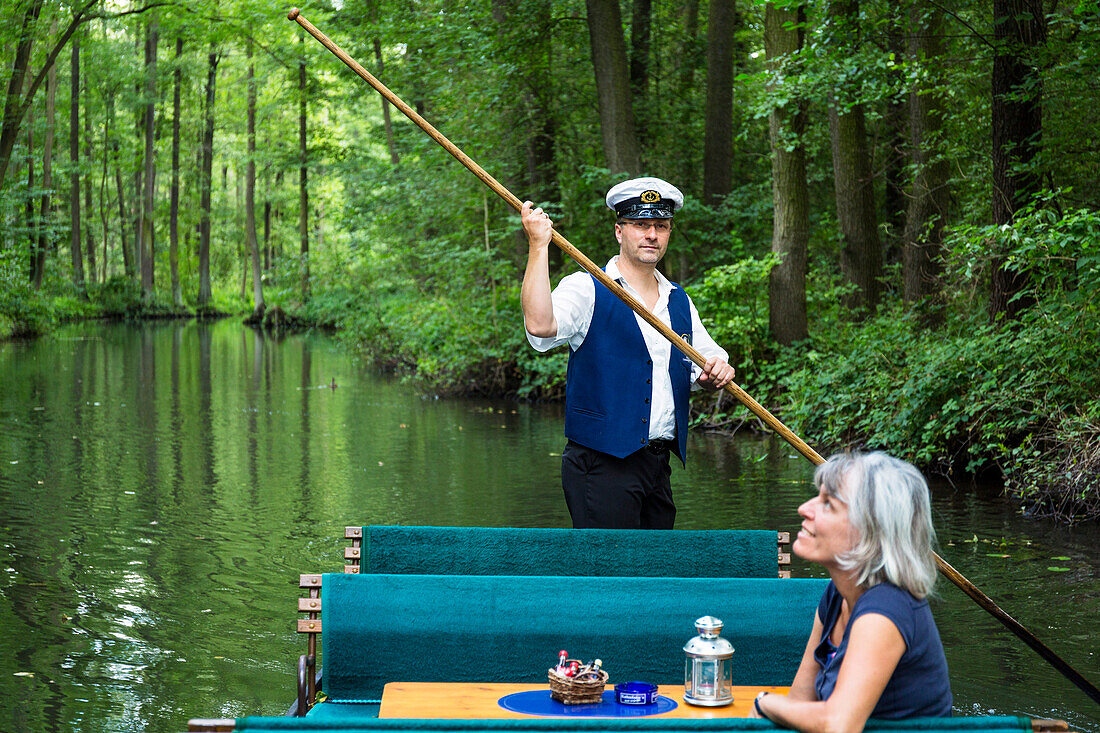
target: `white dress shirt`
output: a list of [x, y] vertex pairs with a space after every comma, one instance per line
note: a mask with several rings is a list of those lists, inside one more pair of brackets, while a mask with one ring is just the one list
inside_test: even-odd
[[[587, 271], [582, 271], [565, 276], [553, 291], [551, 297], [557, 328], [557, 336], [541, 338], [527, 332], [528, 341], [537, 351], [544, 352], [566, 343], [575, 351], [584, 341], [591, 323], [594, 311], [596, 283]], [[653, 363], [652, 394], [649, 439], [675, 439], [675, 410], [671, 380], [668, 369], [672, 344], [636, 312], [635, 316]], [[691, 345], [707, 359], [715, 355], [728, 362], [728, 353], [715, 343], [702, 324], [696, 308], [689, 298], [692, 334]], [[652, 311], [662, 322], [671, 327], [671, 320], [668, 307], [669, 295], [674, 286], [663, 274], [655, 270], [659, 290], [657, 302]], [[605, 269], [606, 274], [640, 302], [643, 298], [622, 277], [617, 268], [618, 255], [610, 259]], [[693, 363], [691, 376], [693, 387], [702, 370]]]

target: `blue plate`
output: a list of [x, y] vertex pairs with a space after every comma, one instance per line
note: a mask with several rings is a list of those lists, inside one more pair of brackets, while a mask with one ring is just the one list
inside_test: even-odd
[[506, 710], [527, 715], [555, 717], [580, 717], [623, 718], [656, 715], [670, 711], [677, 707], [677, 701], [659, 694], [656, 703], [648, 705], [630, 705], [617, 703], [615, 691], [605, 691], [599, 703], [576, 705], [567, 705], [551, 699], [549, 689], [512, 693], [499, 699], [498, 704]]

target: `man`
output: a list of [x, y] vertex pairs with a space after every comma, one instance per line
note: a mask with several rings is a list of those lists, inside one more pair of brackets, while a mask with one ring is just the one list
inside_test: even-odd
[[540, 352], [568, 343], [570, 351], [566, 391], [565, 434], [568, 440], [562, 455], [562, 486], [574, 528], [673, 528], [676, 510], [671, 493], [669, 455], [673, 452], [685, 462], [689, 395], [693, 382], [717, 391], [733, 380], [734, 370], [726, 361], [729, 355], [711, 339], [686, 293], [655, 269], [668, 247], [674, 212], [683, 205], [683, 195], [674, 186], [658, 178], [637, 178], [611, 187], [605, 202], [618, 216], [613, 230], [621, 250], [606, 265], [605, 272], [706, 357], [706, 368], [700, 369], [586, 271], [570, 274], [551, 293], [548, 260], [552, 223], [545, 212], [528, 201], [522, 205], [521, 218], [529, 242], [529, 255], [520, 296], [529, 343]]

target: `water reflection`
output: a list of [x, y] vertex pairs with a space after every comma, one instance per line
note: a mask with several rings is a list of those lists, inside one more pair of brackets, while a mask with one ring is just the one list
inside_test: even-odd
[[[308, 335], [274, 339], [224, 322], [74, 327], [55, 338], [0, 345], [0, 616], [5, 632], [0, 638], [0, 730], [181, 730], [188, 717], [281, 713], [293, 696], [294, 665], [301, 646], [293, 631], [297, 573], [340, 568], [345, 523], [567, 526], [557, 475], [562, 444], [560, 408], [495, 401], [435, 400], [369, 372], [325, 338]], [[1083, 673], [1098, 678], [1096, 619], [1100, 609], [1097, 530], [1023, 521], [1000, 499], [936, 486], [935, 508], [944, 556]], [[960, 711], [1017, 713], [1065, 718], [1084, 730], [1100, 733], [1100, 718], [1092, 703], [958, 591], [944, 584], [936, 607]], [[809, 465], [780, 442], [693, 435], [691, 464], [673, 475], [681, 528], [798, 528], [795, 508], [809, 494]], [[796, 564], [796, 574], [818, 571]]]

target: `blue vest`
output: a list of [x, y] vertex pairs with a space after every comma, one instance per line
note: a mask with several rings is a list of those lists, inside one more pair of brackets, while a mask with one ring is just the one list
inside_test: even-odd
[[[650, 355], [633, 311], [594, 278], [595, 300], [592, 321], [581, 347], [571, 351], [567, 371], [565, 428], [566, 437], [587, 447], [621, 458], [628, 456], [648, 443], [653, 369]], [[686, 441], [692, 364], [678, 349], [672, 347], [668, 367], [671, 378], [675, 409], [676, 437], [675, 451], [682, 461], [686, 461]], [[676, 286], [669, 295], [669, 310], [672, 329], [690, 344], [692, 335], [689, 299], [683, 290]]]

